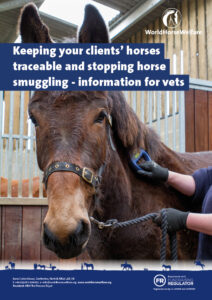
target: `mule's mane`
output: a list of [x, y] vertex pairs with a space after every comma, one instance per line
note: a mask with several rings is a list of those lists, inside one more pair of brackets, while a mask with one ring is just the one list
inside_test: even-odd
[[169, 168], [171, 170], [183, 173], [185, 172], [185, 161], [183, 161], [180, 155], [170, 149], [165, 145], [161, 142], [160, 138], [156, 132], [152, 129], [140, 121], [136, 114], [132, 109], [127, 103], [122, 93], [116, 92], [109, 92], [109, 102], [111, 106], [112, 115], [114, 124], [113, 126], [113, 130], [115, 138], [119, 140], [127, 153], [132, 155], [135, 151], [137, 152], [141, 148], [147, 151], [151, 158], [162, 166]]
[[132, 109], [127, 103], [122, 93], [116, 92], [110, 92], [109, 95], [109, 102], [111, 107], [112, 115], [114, 123], [114, 132], [121, 141], [122, 145], [130, 152], [134, 152], [141, 148], [146, 149], [152, 157], [157, 158], [160, 150], [162, 150], [163, 146], [162, 141], [161, 143], [159, 136], [152, 129], [148, 127], [139, 120], [136, 114]]

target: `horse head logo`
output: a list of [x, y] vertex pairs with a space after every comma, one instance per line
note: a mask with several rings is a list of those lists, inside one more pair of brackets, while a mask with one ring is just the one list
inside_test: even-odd
[[182, 20], [182, 16], [179, 10], [174, 8], [168, 8], [170, 9], [166, 9], [163, 14], [162, 19], [164, 25], [169, 28], [174, 28], [180, 25], [180, 24]]

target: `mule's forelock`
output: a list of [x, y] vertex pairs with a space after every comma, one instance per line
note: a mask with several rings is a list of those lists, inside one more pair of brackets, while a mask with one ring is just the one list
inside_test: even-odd
[[39, 15], [37, 8], [33, 3], [29, 3], [23, 7], [20, 17], [19, 22], [21, 38], [23, 43], [52, 43], [52, 41], [50, 37], [48, 28], [42, 21]]
[[93, 5], [90, 4], [86, 5], [85, 10], [84, 20], [78, 35], [78, 39], [79, 43], [108, 43], [109, 41], [108, 29], [101, 15], [97, 9], [93, 6]]

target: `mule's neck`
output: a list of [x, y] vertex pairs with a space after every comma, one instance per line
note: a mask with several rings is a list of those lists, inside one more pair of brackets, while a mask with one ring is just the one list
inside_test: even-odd
[[[155, 161], [162, 166], [174, 171], [177, 172], [183, 173], [185, 167], [181, 158], [178, 154], [167, 147], [161, 142], [159, 136], [151, 129], [139, 121], [135, 113], [130, 110], [129, 108], [125, 107], [126, 118], [126, 122], [132, 125], [132, 131], [127, 127], [125, 131], [122, 130], [126, 124], [122, 123], [119, 119], [122, 118], [118, 115], [115, 116], [118, 124], [120, 122], [120, 127], [117, 126], [113, 132], [113, 139], [117, 150], [115, 153], [111, 148], [108, 162], [103, 175], [102, 192], [103, 196], [101, 204], [105, 219], [114, 218], [118, 215], [121, 219], [125, 220], [131, 216], [132, 210], [132, 196], [134, 190], [138, 190], [137, 186], [141, 185], [142, 181], [135, 176], [135, 171], [132, 170], [129, 165], [131, 155], [136, 151], [137, 152], [141, 147], [150, 155], [151, 159]], [[120, 111], [116, 109], [116, 113]]]
[[[117, 152], [111, 151], [109, 160], [105, 169], [103, 176], [102, 194], [103, 196], [101, 202], [102, 211], [103, 213], [101, 218], [105, 220], [118, 217], [120, 221], [134, 218], [140, 210], [137, 211], [135, 204], [135, 199], [143, 197], [143, 193], [151, 184], [151, 182], [147, 182], [138, 177], [129, 165], [130, 156], [126, 153], [126, 149], [121, 148], [116, 151]], [[176, 172], [184, 173], [185, 167], [181, 158], [178, 154], [167, 147], [163, 144], [152, 130], [148, 129], [147, 135], [142, 143], [144, 148], [148, 153], [152, 159], [162, 166]], [[155, 143], [151, 143], [153, 139]]]
[[118, 152], [111, 151], [110, 157], [103, 174], [102, 183], [102, 193], [101, 206], [103, 214], [105, 219], [115, 218], [115, 217], [119, 216], [120, 220], [124, 220], [128, 217], [129, 211], [131, 204], [131, 184], [128, 172], [126, 172], [126, 164], [128, 164], [127, 160], [123, 162]]
[[[152, 129], [148, 128], [146, 128], [145, 137], [144, 135], [143, 140], [145, 141], [140, 143], [145, 145], [145, 149], [150, 156], [152, 160], [156, 162], [160, 165], [169, 169], [176, 172], [183, 173], [185, 172], [185, 165], [180, 155], [176, 152], [167, 147], [166, 145], [161, 142], [159, 137]], [[141, 124], [144, 126], [146, 125]]]

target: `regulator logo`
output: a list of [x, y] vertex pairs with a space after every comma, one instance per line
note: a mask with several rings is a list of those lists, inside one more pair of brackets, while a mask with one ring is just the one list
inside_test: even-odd
[[181, 12], [177, 9], [173, 8], [168, 8], [170, 9], [166, 9], [163, 14], [162, 19], [164, 25], [169, 28], [175, 28], [181, 24], [182, 18]]
[[155, 286], [159, 287], [163, 287], [166, 283], [166, 277], [164, 275], [160, 274], [159, 274], [155, 276], [153, 280]]

